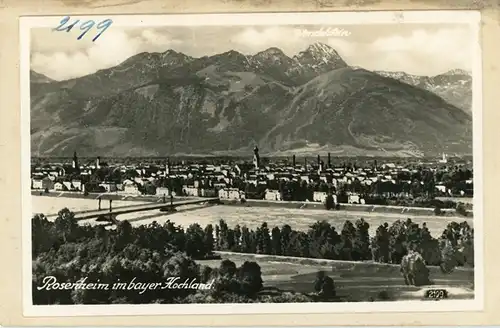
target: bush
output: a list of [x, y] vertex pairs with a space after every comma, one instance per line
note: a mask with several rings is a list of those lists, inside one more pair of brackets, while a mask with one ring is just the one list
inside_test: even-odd
[[324, 205], [326, 209], [329, 210], [335, 208], [335, 203], [332, 195], [330, 194], [326, 197]]
[[440, 205], [436, 205], [434, 209], [434, 213], [436, 216], [440, 216], [443, 215], [443, 212]]
[[392, 298], [389, 293], [388, 291], [384, 290], [382, 291], [380, 291], [377, 295], [377, 299], [383, 301], [391, 300]]
[[458, 203], [456, 208], [456, 212], [461, 215], [463, 216], [467, 216], [468, 214], [468, 213], [464, 204], [462, 203]]

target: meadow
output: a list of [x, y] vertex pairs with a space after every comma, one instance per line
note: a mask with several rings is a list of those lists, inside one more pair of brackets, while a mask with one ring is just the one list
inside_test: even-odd
[[[222, 258], [232, 260], [238, 267], [245, 261], [255, 261], [260, 265], [264, 282], [264, 288], [270, 290], [277, 288], [281, 290], [308, 293], [314, 292], [313, 283], [318, 271], [323, 271], [334, 280], [338, 296], [347, 301], [358, 301], [372, 299], [376, 301], [417, 300], [425, 299], [425, 290], [435, 288], [442, 288], [447, 290], [450, 299], [474, 299], [474, 270], [470, 268], [459, 268], [448, 274], [444, 274], [436, 267], [430, 267], [430, 278], [433, 284], [424, 288], [405, 285], [399, 270], [399, 265], [394, 265], [369, 262], [356, 262], [310, 259], [223, 252], [217, 252]], [[213, 267], [218, 267], [220, 260], [201, 260], [197, 263]]]

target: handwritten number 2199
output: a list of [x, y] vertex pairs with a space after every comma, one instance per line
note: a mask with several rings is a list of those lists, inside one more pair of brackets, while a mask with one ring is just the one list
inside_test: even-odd
[[[70, 24], [65, 26], [71, 18], [67, 16], [60, 21], [60, 25], [53, 30], [58, 31], [64, 31], [69, 32], [81, 21], [78, 19]], [[91, 40], [94, 42], [110, 27], [113, 22], [111, 19], [106, 19], [97, 24], [96, 28], [101, 31]], [[89, 20], [80, 24], [80, 28], [83, 32], [79, 35], [77, 39], [79, 40], [83, 38], [88, 31], [94, 27], [95, 23], [93, 20]]]

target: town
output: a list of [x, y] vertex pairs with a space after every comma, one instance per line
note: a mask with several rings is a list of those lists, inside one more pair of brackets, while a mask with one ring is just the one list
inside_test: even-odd
[[130, 165], [105, 163], [100, 157], [81, 165], [75, 151], [72, 162], [64, 163], [48, 163], [33, 161], [31, 169], [31, 190], [39, 190], [43, 193], [56, 192], [95, 193], [113, 193], [127, 195], [154, 195], [160, 197], [190, 196], [195, 197], [218, 197], [222, 200], [234, 200], [259, 199], [269, 201], [307, 201], [324, 203], [329, 194], [333, 197], [334, 203], [368, 204], [434, 207], [428, 202], [436, 197], [456, 198], [473, 196], [473, 174], [469, 163], [463, 160], [450, 162], [444, 153], [442, 159], [427, 162], [417, 161], [402, 164], [390, 162], [380, 163], [374, 160], [361, 166], [345, 162], [341, 165], [332, 165], [331, 153], [327, 154], [326, 163], [319, 155], [313, 163], [305, 157], [303, 163], [297, 163], [295, 154], [288, 159], [271, 164], [267, 158], [264, 164], [260, 156], [258, 148], [255, 147], [252, 161], [242, 161], [230, 164], [190, 163], [184, 161], [172, 163], [167, 158], [161, 163], [151, 163]]

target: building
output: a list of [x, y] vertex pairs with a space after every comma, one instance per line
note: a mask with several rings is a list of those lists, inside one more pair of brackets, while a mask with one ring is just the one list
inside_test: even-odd
[[324, 203], [325, 202], [327, 197], [327, 193], [326, 192], [316, 191], [314, 192], [313, 193], [313, 201], [318, 202]]
[[57, 191], [67, 191], [67, 189], [65, 185], [61, 182], [56, 182], [53, 186], [54, 190]]
[[41, 190], [50, 189], [48, 190], [53, 189], [54, 185], [54, 184], [53, 180], [47, 177], [42, 177], [44, 178], [33, 178], [32, 181], [32, 189], [39, 189]]
[[447, 157], [445, 153], [442, 154], [442, 159], [439, 160], [439, 163], [446, 164], [447, 162]]
[[365, 204], [365, 200], [361, 198], [360, 197], [358, 194], [352, 194], [348, 196], [348, 203], [351, 204]]
[[198, 197], [200, 196], [200, 189], [196, 187], [192, 186], [183, 186], [183, 192], [185, 196], [189, 196]]
[[260, 165], [260, 159], [259, 150], [257, 146], [255, 146], [254, 149], [253, 161], [254, 167], [255, 169], [259, 169]]
[[217, 191], [215, 189], [203, 188], [201, 189], [200, 190], [200, 196], [203, 197], [217, 197]]
[[123, 189], [124, 193], [133, 195], [137, 195], [140, 194], [139, 186], [135, 181], [127, 180], [123, 183]]
[[156, 195], [159, 196], [170, 196], [170, 190], [168, 188], [164, 187], [157, 187], [156, 190]]
[[245, 194], [236, 188], [228, 188], [226, 189], [220, 189], [218, 193], [219, 198], [221, 199], [232, 200], [236, 200], [243, 199], [245, 198]]
[[114, 192], [118, 190], [116, 183], [112, 182], [104, 182], [99, 185], [104, 188], [106, 192]]
[[267, 189], [265, 193], [265, 199], [267, 200], [276, 201], [280, 201], [282, 200], [281, 193], [277, 190], [271, 190]]
[[76, 170], [79, 170], [79, 167], [77, 155], [76, 151], [75, 150], [73, 157], [72, 164], [72, 168]]
[[82, 189], [82, 182], [79, 180], [73, 180], [71, 181], [72, 189], [72, 190], [79, 191], [83, 190]]

